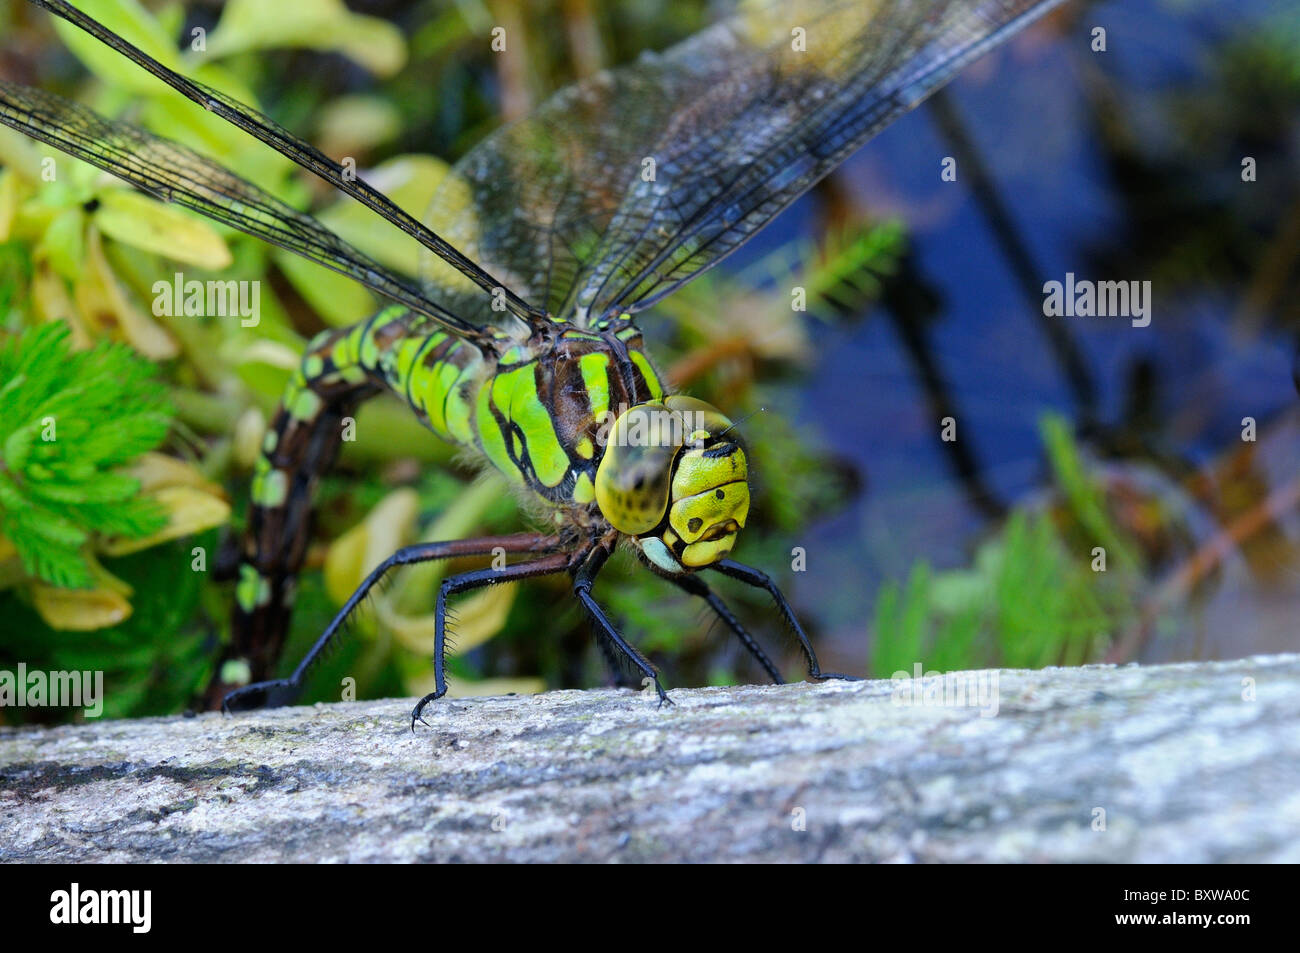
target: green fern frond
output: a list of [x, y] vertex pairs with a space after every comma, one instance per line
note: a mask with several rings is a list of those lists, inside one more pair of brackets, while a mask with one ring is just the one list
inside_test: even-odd
[[115, 470], [159, 444], [169, 431], [172, 412], [163, 387], [155, 381], [153, 366], [122, 344], [103, 343], [87, 351], [72, 352], [67, 326], [54, 322], [24, 331], [0, 344], [0, 529], [16, 549], [28, 573], [54, 585], [80, 588], [91, 584], [91, 569], [81, 549], [96, 533], [137, 538], [160, 529], [167, 517], [150, 501], [137, 498], [139, 484]]
[[814, 313], [831, 309], [846, 312], [858, 311], [879, 297], [883, 289], [882, 280], [894, 274], [907, 247], [907, 235], [901, 223], [892, 221], [872, 225], [864, 229], [847, 230], [833, 234], [818, 246], [815, 258], [807, 263], [804, 282], [809, 292], [809, 309]]

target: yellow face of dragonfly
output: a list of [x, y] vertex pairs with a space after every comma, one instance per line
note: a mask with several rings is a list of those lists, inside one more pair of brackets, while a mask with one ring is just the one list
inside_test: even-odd
[[746, 457], [740, 445], [726, 435], [733, 423], [713, 406], [694, 398], [675, 396], [634, 406], [623, 413], [609, 430], [606, 448], [595, 479], [596, 502], [612, 527], [632, 537], [650, 563], [670, 575], [707, 566], [727, 556], [746, 520], [750, 503]]

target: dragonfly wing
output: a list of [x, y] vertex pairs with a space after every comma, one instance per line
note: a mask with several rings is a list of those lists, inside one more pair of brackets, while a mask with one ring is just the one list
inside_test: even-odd
[[[557, 94], [529, 118], [497, 132], [463, 159], [425, 219], [523, 297], [579, 324], [617, 311], [640, 311], [722, 259], [894, 118], [911, 109], [971, 60], [1060, 2], [1056, 0], [753, 0], [740, 3], [736, 14], [658, 55], [603, 73]], [[446, 278], [436, 265], [429, 277]]]
[[40, 89], [0, 80], [0, 121], [31, 137], [89, 163], [162, 200], [172, 202], [302, 256], [341, 273], [435, 321], [439, 325], [466, 338], [479, 338], [483, 333], [431, 299], [418, 282], [398, 276], [349, 245], [314, 218], [295, 209], [217, 163], [180, 144], [156, 136], [130, 124], [109, 120], [80, 104]]
[[135, 63], [189, 99], [241, 129], [358, 201], [409, 235], [442, 260], [462, 278], [478, 286], [482, 296], [493, 303], [494, 309], [509, 310], [526, 323], [541, 323], [545, 318], [535, 307], [522, 300], [459, 250], [394, 204], [383, 195], [310, 144], [296, 137], [262, 113], [217, 90], [183, 76], [159, 62], [65, 0], [30, 0], [36, 5], [69, 22]]

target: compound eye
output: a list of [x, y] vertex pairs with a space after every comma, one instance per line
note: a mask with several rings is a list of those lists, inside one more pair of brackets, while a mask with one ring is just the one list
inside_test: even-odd
[[662, 404], [654, 403], [631, 408], [618, 419], [610, 432], [604, 454], [596, 475], [595, 488], [596, 501], [606, 519], [620, 532], [637, 535], [647, 532], [659, 524], [668, 508], [673, 459], [680, 446], [671, 439], [666, 420], [671, 415]]
[[675, 414], [679, 415], [685, 424], [685, 430], [690, 433], [689, 442], [703, 442], [729, 429], [732, 425], [732, 421], [713, 406], [699, 399], [678, 395], [666, 397], [663, 404]]

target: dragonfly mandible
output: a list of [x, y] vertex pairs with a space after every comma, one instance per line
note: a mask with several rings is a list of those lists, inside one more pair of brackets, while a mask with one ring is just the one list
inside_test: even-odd
[[[910, 110], [970, 62], [1054, 6], [1057, 0], [744, 0], [730, 17], [666, 50], [560, 91], [527, 119], [504, 127], [465, 155], [425, 221], [416, 220], [331, 158], [249, 107], [162, 65], [64, 0], [30, 1], [82, 29], [186, 96], [355, 198], [425, 247], [428, 265], [420, 281], [396, 274], [346, 244], [318, 222], [186, 147], [33, 87], [0, 82], [0, 121], [142, 189], [348, 275], [394, 302], [358, 325], [324, 332], [309, 344], [266, 434], [256, 471], [236, 587], [231, 636], [207, 699], [230, 710], [291, 703], [344, 622], [388, 570], [411, 563], [503, 552], [527, 557], [520, 562], [450, 575], [439, 584], [433, 690], [412, 711], [412, 728], [427, 705], [444, 694], [446, 600], [457, 594], [504, 581], [567, 573], [608, 657], [629, 664], [669, 702], [654, 666], [614, 626], [592, 593], [597, 575], [618, 545], [628, 546], [647, 568], [705, 601], [776, 682], [781, 674], [756, 640], [700, 576], [707, 569], [768, 591], [782, 621], [798, 638], [810, 679], [846, 677], [822, 671], [812, 645], [783, 594], [765, 573], [729, 558], [747, 518], [750, 500], [746, 455], [736, 426], [722, 411], [692, 397], [669, 393], [647, 354], [633, 317], [725, 258], [893, 119]], [[546, 531], [412, 545], [382, 562], [349, 599], [289, 678], [271, 679], [290, 624], [295, 581], [305, 555], [314, 489], [340, 447], [341, 422], [364, 399], [385, 390], [398, 395], [433, 433], [472, 452], [550, 514]], [[654, 177], [640, 175], [647, 157], [655, 161]]]

